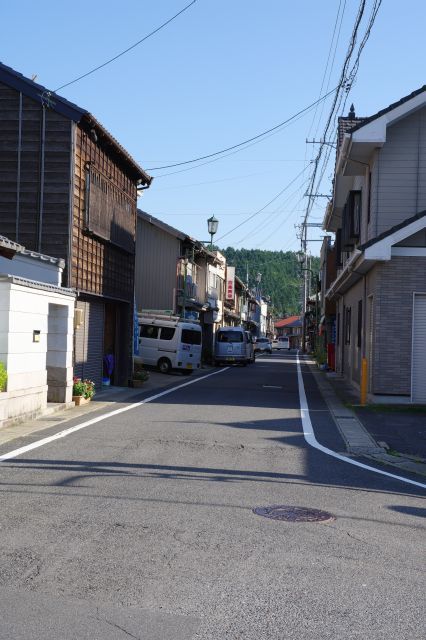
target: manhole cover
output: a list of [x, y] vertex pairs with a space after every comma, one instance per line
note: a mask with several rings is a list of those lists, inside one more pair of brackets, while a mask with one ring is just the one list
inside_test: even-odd
[[329, 522], [335, 520], [335, 517], [329, 513], [321, 510], [296, 506], [277, 505], [275, 506], [253, 508], [254, 513], [261, 516], [272, 519], [277, 520], [293, 522]]

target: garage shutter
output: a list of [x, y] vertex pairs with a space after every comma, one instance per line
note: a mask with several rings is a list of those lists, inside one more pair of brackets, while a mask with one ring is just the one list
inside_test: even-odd
[[412, 343], [413, 347], [412, 356], [412, 402], [421, 403], [426, 403], [426, 310], [426, 294], [414, 294], [413, 321], [413, 339]]
[[75, 354], [74, 375], [83, 378], [88, 378], [95, 382], [97, 389], [101, 389], [102, 381], [104, 341], [104, 306], [101, 302], [86, 301], [78, 300], [76, 307], [83, 310], [84, 316], [83, 324], [76, 330], [75, 337]]

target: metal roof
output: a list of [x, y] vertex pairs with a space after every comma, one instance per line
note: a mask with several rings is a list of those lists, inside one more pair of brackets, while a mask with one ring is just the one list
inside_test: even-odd
[[184, 233], [174, 228], [146, 212], [139, 209], [138, 208], [137, 213], [139, 218], [144, 221], [154, 225], [160, 229], [181, 240], [185, 240], [188, 236]]
[[153, 225], [175, 237], [183, 241], [188, 241], [196, 246], [199, 251], [207, 255], [212, 259], [217, 260], [216, 254], [205, 247], [201, 241], [195, 239], [181, 231], [173, 227], [142, 210], [138, 209], [137, 212], [139, 218]]
[[279, 320], [274, 323], [275, 328], [282, 328], [286, 327], [289, 328], [293, 328], [302, 326], [302, 321], [300, 316], [293, 315], [293, 316]]

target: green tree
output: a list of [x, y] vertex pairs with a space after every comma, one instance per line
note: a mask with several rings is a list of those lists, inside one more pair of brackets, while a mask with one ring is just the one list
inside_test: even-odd
[[[236, 267], [236, 275], [246, 284], [248, 275], [248, 284], [251, 289], [256, 287], [256, 274], [261, 273], [260, 289], [263, 296], [270, 296], [272, 312], [276, 317], [281, 317], [300, 313], [300, 299], [302, 275], [296, 252], [273, 251], [252, 249], [236, 249], [230, 246], [225, 249], [218, 249], [226, 258], [228, 264]], [[319, 258], [315, 257], [311, 259], [311, 269], [317, 274], [319, 269]]]

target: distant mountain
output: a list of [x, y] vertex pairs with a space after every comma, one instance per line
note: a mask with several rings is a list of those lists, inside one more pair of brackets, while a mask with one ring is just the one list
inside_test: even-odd
[[[236, 267], [236, 275], [246, 284], [248, 272], [248, 284], [251, 289], [257, 287], [256, 274], [261, 273], [260, 288], [262, 295], [271, 297], [272, 315], [279, 317], [300, 313], [301, 279], [301, 272], [296, 252], [238, 249], [230, 247], [223, 249], [217, 248], [225, 256], [228, 264]], [[319, 258], [312, 257], [310, 268], [317, 274], [319, 267]]]

